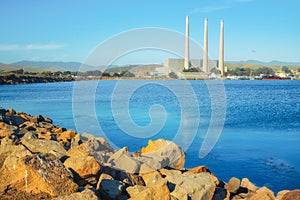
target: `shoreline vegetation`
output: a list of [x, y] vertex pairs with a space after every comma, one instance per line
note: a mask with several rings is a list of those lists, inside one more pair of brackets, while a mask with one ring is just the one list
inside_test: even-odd
[[228, 64], [227, 71], [222, 78], [220, 75], [218, 70], [214, 68], [209, 75], [204, 73], [199, 69], [191, 72], [181, 72], [179, 68], [177, 72], [167, 72], [164, 70], [162, 65], [153, 65], [132, 65], [121, 67], [115, 66], [104, 71], [98, 70], [92, 70], [83, 72], [75, 71], [52, 70], [43, 68], [31, 68], [27, 67], [23, 68], [3, 65], [5, 66], [0, 65], [0, 85], [9, 84], [45, 83], [50, 82], [64, 82], [86, 80], [300, 80], [300, 67], [294, 66], [266, 66], [243, 64], [244, 65], [234, 64]]
[[265, 186], [261, 187], [256, 186], [247, 178], [240, 179], [233, 177], [226, 183], [217, 177], [205, 166], [196, 166], [190, 169], [184, 168], [185, 154], [182, 149], [173, 142], [162, 139], [153, 141], [149, 140], [148, 145], [137, 152], [129, 153], [127, 146], [117, 150], [113, 149], [105, 139], [86, 133], [79, 134], [74, 131], [54, 125], [50, 118], [40, 115], [34, 116], [21, 112], [16, 112], [13, 108], [5, 109], [0, 107], [0, 199], [54, 199], [58, 200], [67, 199], [105, 199], [112, 200], [119, 199], [146, 200], [150, 199], [177, 200], [187, 199], [220, 200], [238, 199], [253, 200], [292, 200], [300, 198], [300, 190], [283, 190], [276, 194]]

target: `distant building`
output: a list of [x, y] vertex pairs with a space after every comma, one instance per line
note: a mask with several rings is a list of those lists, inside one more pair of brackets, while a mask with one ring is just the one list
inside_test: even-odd
[[[182, 71], [184, 66], [185, 59], [184, 59], [169, 58], [164, 60], [164, 66], [168, 67], [172, 70], [178, 71]], [[204, 71], [203, 68], [203, 59], [191, 59], [190, 62], [192, 68], [198, 68]], [[213, 68], [217, 68], [218, 66], [218, 60], [208, 60], [208, 68], [210, 72]]]

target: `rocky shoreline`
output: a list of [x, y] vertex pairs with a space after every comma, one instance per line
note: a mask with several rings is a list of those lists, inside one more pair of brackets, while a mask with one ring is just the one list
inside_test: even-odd
[[260, 200], [293, 200], [300, 199], [300, 190], [284, 190], [275, 195], [268, 187], [257, 187], [246, 178], [240, 179], [232, 177], [227, 183], [219, 179], [203, 165], [190, 169], [184, 169], [185, 155], [182, 149], [171, 141], [161, 139], [154, 141], [149, 141], [148, 146], [144, 147], [139, 151], [131, 154], [126, 147], [115, 151], [104, 138], [98, 138], [86, 133], [79, 134], [72, 130], [68, 130], [53, 124], [51, 119], [42, 115], [35, 116], [9, 109], [0, 108], [0, 199], [54, 199], [58, 200], [67, 199], [107, 199], [111, 200], [120, 199], [144, 200], [148, 199], [179, 200], [198, 199], [209, 200], [237, 199]]
[[0, 85], [19, 84], [39, 83], [58, 82], [66, 82], [75, 81], [75, 79], [71, 76], [42, 76], [24, 75], [20, 75], [10, 74], [8, 75], [0, 75]]

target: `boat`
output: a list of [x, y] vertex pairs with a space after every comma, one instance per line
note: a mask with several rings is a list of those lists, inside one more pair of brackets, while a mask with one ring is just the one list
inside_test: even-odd
[[264, 76], [263, 75], [262, 80], [291, 80], [291, 77], [286, 77], [272, 76]]

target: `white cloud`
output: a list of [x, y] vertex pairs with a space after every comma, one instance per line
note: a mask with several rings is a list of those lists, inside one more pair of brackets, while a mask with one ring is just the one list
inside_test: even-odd
[[5, 45], [0, 44], [0, 51], [17, 51], [34, 50], [50, 50], [62, 48], [66, 45], [58, 44], [30, 44], [26, 45], [10, 44], [3, 44]]
[[26, 45], [26, 49], [31, 50], [45, 50], [58, 49], [64, 47], [64, 45], [56, 44], [28, 44], [30, 45]]
[[1, 45], [0, 43], [0, 51], [11, 51], [20, 50], [20, 46], [18, 45], [12, 44], [14, 45]]

